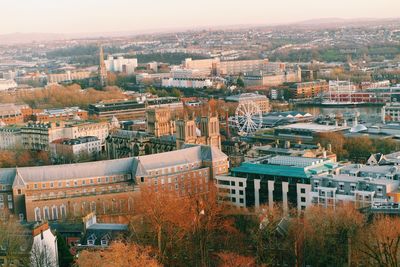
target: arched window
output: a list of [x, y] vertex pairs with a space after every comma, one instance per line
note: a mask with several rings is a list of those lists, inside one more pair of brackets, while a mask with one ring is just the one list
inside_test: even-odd
[[58, 211], [57, 206], [53, 205], [52, 208], [52, 219], [54, 220], [58, 220]]
[[35, 210], [35, 221], [41, 221], [41, 212], [39, 207], [36, 207]]
[[66, 219], [67, 214], [65, 205], [63, 203], [60, 207], [61, 217], [62, 219]]
[[50, 214], [49, 207], [46, 206], [43, 208], [44, 220], [50, 220]]

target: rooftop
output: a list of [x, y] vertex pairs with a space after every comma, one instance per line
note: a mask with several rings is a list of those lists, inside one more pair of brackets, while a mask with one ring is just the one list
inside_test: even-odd
[[298, 130], [303, 130], [321, 133], [330, 132], [343, 131], [350, 128], [350, 127], [343, 126], [327, 125], [320, 124], [314, 123], [294, 123], [296, 124], [292, 124], [278, 127], [278, 129]]

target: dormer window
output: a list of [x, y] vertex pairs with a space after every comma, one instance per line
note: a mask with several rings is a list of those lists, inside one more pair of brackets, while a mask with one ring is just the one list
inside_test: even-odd
[[90, 239], [87, 240], [87, 245], [92, 246], [94, 245], [94, 240]]
[[102, 239], [101, 242], [101, 246], [108, 246], [108, 240], [106, 239]]

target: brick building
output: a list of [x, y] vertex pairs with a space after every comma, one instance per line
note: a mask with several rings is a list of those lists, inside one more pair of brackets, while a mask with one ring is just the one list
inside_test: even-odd
[[213, 180], [215, 176], [227, 173], [229, 165], [227, 156], [217, 148], [206, 146], [192, 146], [176, 151], [137, 157], [84, 163], [33, 167], [14, 168], [0, 172], [0, 180], [9, 185], [10, 178], [13, 182], [12, 189], [13, 212], [26, 221], [61, 220], [79, 218], [94, 211], [99, 215], [123, 214], [132, 211], [133, 200], [143, 185], [149, 186], [156, 191], [166, 190], [175, 192], [182, 196], [189, 193], [200, 193], [208, 190], [208, 183]]

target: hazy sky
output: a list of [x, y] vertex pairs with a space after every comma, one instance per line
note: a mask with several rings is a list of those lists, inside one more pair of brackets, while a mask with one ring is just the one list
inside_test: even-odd
[[340, 18], [377, 18], [400, 17], [400, 0], [0, 0], [0, 33], [25, 32], [68, 33], [131, 31], [154, 29], [201, 26], [213, 26], [247, 24], [270, 24], [292, 22], [317, 18], [335, 17]]

